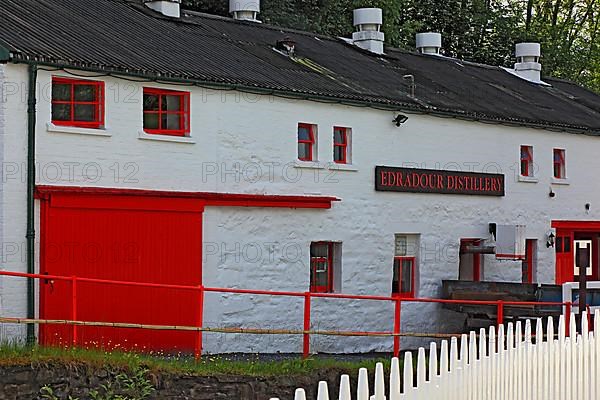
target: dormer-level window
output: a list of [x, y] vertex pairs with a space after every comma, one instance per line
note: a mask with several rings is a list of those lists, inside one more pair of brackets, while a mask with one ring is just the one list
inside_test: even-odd
[[298, 159], [302, 161], [316, 161], [316, 126], [314, 125], [303, 123], [299, 123], [298, 126], [297, 138], [298, 144]]
[[104, 82], [88, 80], [57, 77], [53, 77], [52, 82], [52, 123], [56, 125], [89, 128], [100, 128], [104, 126]]
[[533, 177], [533, 146], [521, 145], [520, 164], [520, 172], [521, 176], [528, 177]]
[[144, 131], [149, 134], [180, 136], [187, 136], [190, 131], [190, 92], [175, 91], [151, 88], [144, 88], [143, 101], [143, 121]]
[[334, 131], [333, 156], [334, 162], [340, 164], [350, 164], [349, 155], [349, 143], [350, 139], [349, 128], [339, 127], [334, 127]]
[[565, 153], [565, 149], [553, 149], [553, 174], [554, 178], [559, 179], [566, 179], [566, 170]]

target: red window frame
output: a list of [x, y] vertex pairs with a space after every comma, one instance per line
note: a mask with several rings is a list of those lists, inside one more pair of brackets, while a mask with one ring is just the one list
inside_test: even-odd
[[[566, 175], [565, 150], [563, 149], [553, 149], [553, 174], [554, 178], [559, 179], [565, 179]], [[558, 155], [559, 160], [556, 159]]]
[[520, 168], [521, 176], [529, 177], [533, 176], [533, 146], [522, 145], [520, 149], [520, 162], [521, 160]]
[[[413, 256], [395, 256], [394, 261], [393, 268], [396, 268], [396, 261], [398, 261], [398, 283], [396, 288], [392, 287], [392, 296], [402, 298], [415, 298], [415, 268], [416, 258]], [[403, 279], [402, 274], [404, 261], [410, 261], [411, 265], [411, 273], [410, 292], [402, 292], [402, 287]], [[394, 282], [394, 280], [391, 281]]]
[[[147, 114], [158, 114], [159, 129], [151, 129], [144, 127], [144, 132], [157, 135], [186, 136], [190, 133], [190, 92], [178, 91], [154, 88], [143, 88], [143, 95], [157, 95], [159, 101], [158, 110], [147, 110], [143, 109], [143, 118]], [[179, 97], [180, 103], [179, 111], [172, 111], [162, 110], [162, 96], [166, 95]], [[179, 115], [180, 121], [180, 129], [167, 129], [162, 127], [162, 116], [165, 114], [174, 114]]]
[[[298, 145], [303, 144], [303, 145], [308, 144], [309, 151], [307, 157], [301, 157], [298, 151], [298, 159], [302, 161], [313, 161], [313, 157], [315, 141], [314, 125], [303, 123], [298, 123]], [[299, 132], [301, 128], [307, 129], [309, 133], [309, 140], [301, 140], [299, 136]]]
[[[340, 164], [347, 164], [348, 160], [348, 153], [347, 155], [348, 149], [348, 128], [340, 127], [334, 127], [334, 131], [333, 156], [334, 162]], [[342, 158], [338, 160], [336, 158], [336, 151], [337, 147], [342, 149], [341, 155], [342, 153]], [[336, 142], [336, 131], [341, 132], [342, 142]]]
[[[103, 81], [98, 81], [60, 77], [52, 77], [52, 85], [58, 84], [71, 86], [71, 92], [70, 100], [55, 100], [53, 95], [51, 101], [51, 105], [60, 104], [67, 104], [71, 106], [71, 111], [70, 120], [66, 121], [62, 120], [56, 120], [52, 117], [52, 123], [55, 125], [64, 126], [81, 127], [85, 128], [98, 129], [104, 126], [105, 112], [105, 102], [104, 89], [105, 85]], [[94, 105], [96, 109], [95, 121], [79, 121], [75, 119], [75, 105]], [[75, 101], [75, 87], [78, 86], [94, 86], [96, 89], [96, 95], [94, 101]]]
[[[314, 242], [310, 245], [327, 245], [327, 257], [314, 256], [310, 255], [310, 287], [309, 291], [313, 293], [333, 293], [333, 242]], [[325, 262], [327, 266], [327, 281], [326, 285], [317, 285], [316, 278], [318, 264]]]

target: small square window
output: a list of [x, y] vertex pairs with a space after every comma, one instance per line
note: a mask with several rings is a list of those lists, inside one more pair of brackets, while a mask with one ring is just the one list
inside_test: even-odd
[[144, 131], [149, 134], [167, 135], [176, 136], [186, 136], [190, 131], [190, 93], [152, 88], [144, 88], [143, 101], [143, 121]]
[[104, 124], [104, 82], [88, 80], [66, 78], [60, 77], [53, 77], [52, 82], [52, 123], [56, 125], [89, 128], [101, 128]]
[[559, 179], [566, 179], [566, 170], [565, 153], [565, 149], [553, 149], [553, 174], [554, 178]]
[[298, 154], [298, 159], [302, 161], [316, 161], [316, 128], [314, 125], [302, 123], [299, 123], [297, 132]]
[[351, 137], [349, 128], [338, 127], [334, 127], [333, 154], [333, 159], [335, 163], [342, 164], [350, 164], [350, 139]]
[[520, 155], [520, 172], [521, 176], [528, 177], [534, 177], [533, 156], [533, 147], [531, 146], [522, 145]]

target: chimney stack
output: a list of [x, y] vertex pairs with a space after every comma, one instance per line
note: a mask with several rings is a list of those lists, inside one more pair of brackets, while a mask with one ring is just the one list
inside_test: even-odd
[[542, 67], [540, 63], [541, 51], [541, 47], [540, 43], [518, 43], [516, 46], [515, 53], [517, 61], [514, 67], [514, 73], [519, 76], [527, 80], [538, 83], [541, 83], [541, 69]]
[[354, 10], [354, 26], [356, 27], [357, 31], [353, 33], [352, 39], [354, 44], [361, 48], [377, 54], [383, 54], [384, 50], [384, 33], [380, 31], [383, 21], [382, 9], [378, 8], [362, 8]]
[[440, 33], [430, 32], [423, 33], [416, 33], [416, 47], [418, 52], [422, 54], [428, 54], [437, 55], [441, 54], [442, 42], [442, 37]]
[[229, 5], [229, 11], [233, 18], [237, 20], [241, 20], [255, 22], [260, 22], [257, 18], [260, 11], [260, 0], [230, 0]]
[[180, 16], [180, 8], [181, 0], [162, 0], [158, 1], [154, 0], [144, 0], [145, 5], [150, 8], [168, 17], [179, 18]]

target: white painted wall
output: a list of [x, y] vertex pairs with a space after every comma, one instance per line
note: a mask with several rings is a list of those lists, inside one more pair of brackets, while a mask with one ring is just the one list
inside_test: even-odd
[[[301, 210], [236, 208], [207, 208], [204, 215], [204, 284], [210, 286], [306, 291], [309, 285], [308, 251], [310, 242], [322, 240], [342, 241], [343, 256], [341, 289], [344, 293], [390, 295], [395, 233], [420, 233], [419, 295], [439, 297], [441, 279], [457, 279], [459, 238], [487, 237], [488, 223], [527, 225], [527, 237], [539, 239], [537, 281], [551, 284], [554, 278], [554, 252], [543, 245], [552, 219], [600, 220], [600, 206], [594, 203], [600, 192], [596, 177], [600, 164], [600, 139], [596, 137], [412, 115], [401, 128], [392, 123], [393, 112], [184, 87], [192, 92], [192, 140], [196, 143], [180, 143], [140, 139], [143, 85], [107, 77], [107, 127], [102, 136], [49, 131], [51, 71], [38, 74], [41, 90], [38, 111], [37, 140], [38, 182], [44, 184], [246, 193], [333, 195], [343, 199], [330, 210]], [[506, 197], [497, 197], [374, 192], [374, 165], [409, 166], [506, 173]], [[208, 295], [205, 320], [207, 326], [302, 328], [302, 301], [298, 300]], [[325, 329], [391, 330], [393, 306], [334, 300], [316, 300], [313, 308], [314, 327]], [[299, 352], [302, 338], [206, 334], [205, 349], [210, 352], [247, 351]], [[461, 319], [435, 305], [404, 305], [402, 314], [404, 331], [422, 332], [458, 329]], [[5, 240], [25, 241], [25, 184], [20, 182], [4, 185], [5, 215], [12, 216], [4, 223]], [[5, 158], [25, 160], [26, 105], [11, 97], [7, 104], [9, 134], [5, 141]], [[318, 124], [318, 157], [325, 169], [296, 167], [296, 126], [298, 122]], [[315, 337], [312, 350], [335, 352], [348, 351], [390, 350], [391, 339], [376, 339]], [[352, 127], [353, 170], [334, 170], [324, 165], [332, 161], [332, 126]], [[521, 269], [519, 262], [496, 261], [491, 255], [484, 258], [486, 280], [520, 281]], [[518, 182], [519, 145], [533, 144], [538, 183]], [[552, 185], [557, 197], [550, 199], [553, 147], [566, 148], [569, 185]], [[4, 291], [10, 313], [22, 313], [25, 308], [25, 289], [4, 281]], [[9, 80], [25, 81], [25, 67], [9, 66], [6, 70]], [[6, 264], [14, 270], [25, 270], [24, 261]], [[254, 180], [258, 168], [263, 176]], [[593, 204], [588, 214], [584, 204]]]
[[[22, 272], [26, 272], [26, 201], [27, 197], [26, 188], [27, 121], [27, 67], [8, 64], [2, 67], [3, 83], [2, 88], [3, 96], [2, 107], [4, 118], [0, 118], [0, 128], [2, 168], [1, 200], [2, 204], [1, 219], [2, 252], [1, 269]], [[25, 280], [5, 277], [0, 277], [0, 315], [14, 317], [22, 317], [26, 316], [27, 305]], [[0, 338], [24, 337], [26, 333], [26, 327], [22, 325], [2, 325]]]

